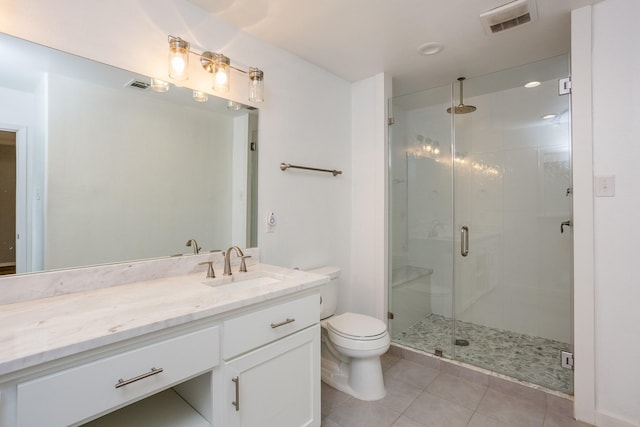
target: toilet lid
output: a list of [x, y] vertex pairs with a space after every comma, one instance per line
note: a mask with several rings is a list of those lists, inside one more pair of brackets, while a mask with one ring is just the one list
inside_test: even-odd
[[369, 316], [353, 313], [345, 313], [340, 315], [329, 318], [327, 322], [328, 327], [338, 334], [355, 337], [367, 338], [376, 337], [386, 333], [386, 325], [378, 319]]

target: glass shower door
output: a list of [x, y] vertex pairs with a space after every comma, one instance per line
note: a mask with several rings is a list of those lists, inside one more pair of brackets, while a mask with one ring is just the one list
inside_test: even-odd
[[[566, 393], [572, 394], [572, 371], [560, 367], [561, 352], [569, 350], [572, 341], [571, 262], [571, 227], [560, 226], [571, 219], [570, 95], [559, 96], [558, 79], [568, 76], [568, 58], [564, 56], [490, 75], [466, 80], [464, 84], [465, 103], [477, 107], [476, 111], [455, 115], [452, 162], [454, 173], [454, 299], [454, 353], [457, 360]], [[539, 85], [528, 88], [524, 86], [533, 77], [540, 81]], [[459, 96], [457, 86], [453, 98]]]
[[389, 129], [390, 165], [389, 177], [390, 211], [390, 264], [389, 291], [390, 331], [393, 342], [430, 353], [452, 358], [453, 300], [453, 266], [452, 211], [453, 193], [451, 159], [452, 117], [444, 111], [451, 106], [451, 85], [395, 98], [390, 101], [390, 110], [395, 122]]

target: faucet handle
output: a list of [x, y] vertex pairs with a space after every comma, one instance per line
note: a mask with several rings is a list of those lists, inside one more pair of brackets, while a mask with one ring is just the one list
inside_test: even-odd
[[200, 262], [199, 265], [204, 265], [208, 264], [208, 269], [206, 277], [207, 279], [216, 277], [215, 274], [213, 267], [213, 261], [207, 261], [203, 262]]
[[242, 272], [247, 272], [247, 269], [245, 261], [246, 258], [251, 258], [251, 256], [249, 255], [244, 255], [240, 257], [241, 259], [241, 261], [239, 271]]

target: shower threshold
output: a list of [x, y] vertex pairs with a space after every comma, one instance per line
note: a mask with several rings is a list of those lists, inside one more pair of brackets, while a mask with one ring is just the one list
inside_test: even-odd
[[[452, 331], [452, 319], [439, 315], [431, 314], [404, 330], [394, 335], [392, 339], [395, 343], [429, 353], [434, 353], [436, 349], [442, 350], [442, 356], [492, 371], [567, 394], [573, 394], [572, 381], [573, 372], [560, 366], [560, 352], [569, 350], [569, 344], [557, 341], [461, 321], [457, 321], [455, 340]], [[456, 342], [466, 342], [467, 346]]]

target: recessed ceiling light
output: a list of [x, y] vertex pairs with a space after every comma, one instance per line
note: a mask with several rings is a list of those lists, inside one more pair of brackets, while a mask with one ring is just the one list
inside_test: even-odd
[[543, 116], [542, 115], [542, 119], [547, 120], [555, 118], [557, 116], [554, 114], [548, 114]]
[[440, 52], [444, 49], [444, 45], [442, 43], [436, 42], [428, 42], [418, 47], [417, 51], [421, 54], [427, 56], [436, 54]]
[[527, 83], [523, 86], [526, 88], [533, 88], [537, 87], [541, 85], [541, 82], [537, 81], [532, 81]]

